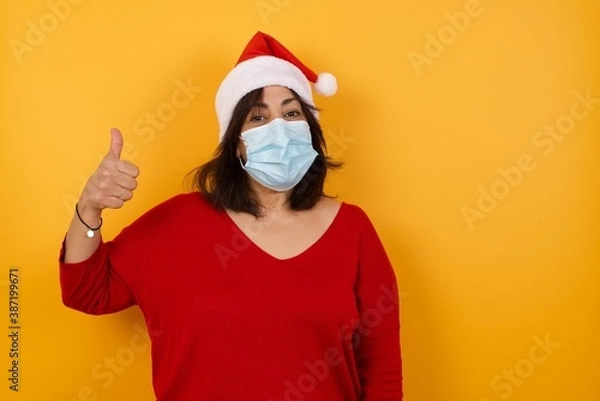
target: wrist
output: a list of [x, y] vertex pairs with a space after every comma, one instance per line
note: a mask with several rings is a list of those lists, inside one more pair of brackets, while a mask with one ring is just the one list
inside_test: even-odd
[[82, 196], [77, 202], [78, 206], [79, 213], [83, 216], [85, 213], [85, 215], [89, 215], [93, 217], [97, 217], [101, 215], [102, 210], [97, 208], [93, 204], [93, 202], [89, 201], [87, 198]]
[[83, 198], [80, 198], [79, 202], [77, 203], [76, 210], [78, 213], [80, 218], [83, 222], [89, 226], [94, 227], [98, 227], [101, 223], [101, 216], [102, 210], [97, 208], [93, 206]]

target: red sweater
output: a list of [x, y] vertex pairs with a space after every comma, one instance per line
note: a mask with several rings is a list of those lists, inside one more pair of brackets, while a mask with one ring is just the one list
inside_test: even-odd
[[93, 315], [113, 313], [137, 304], [143, 313], [152, 344], [153, 386], [158, 401], [400, 401], [402, 397], [402, 371], [400, 345], [399, 300], [395, 274], [376, 231], [364, 211], [357, 206], [343, 202], [333, 222], [319, 240], [299, 255], [283, 260], [271, 256], [251, 241], [224, 211], [215, 209], [197, 192], [178, 195], [153, 208], [123, 230], [113, 241], [103, 242], [86, 261], [69, 264], [64, 263], [64, 242], [60, 255], [60, 280], [63, 302], [68, 307]]

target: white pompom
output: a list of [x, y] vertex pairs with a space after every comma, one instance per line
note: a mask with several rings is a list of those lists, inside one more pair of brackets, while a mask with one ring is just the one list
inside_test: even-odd
[[334, 95], [337, 91], [337, 81], [334, 75], [330, 73], [322, 73], [318, 75], [318, 79], [314, 86], [316, 92], [322, 95], [326, 96], [330, 96]]

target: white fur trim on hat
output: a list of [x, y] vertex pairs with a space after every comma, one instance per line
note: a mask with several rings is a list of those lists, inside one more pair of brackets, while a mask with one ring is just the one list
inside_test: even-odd
[[[253, 90], [273, 85], [279, 85], [292, 89], [307, 102], [314, 106], [310, 82], [298, 67], [288, 61], [272, 56], [258, 56], [251, 59], [241, 62], [232, 69], [221, 84], [217, 92], [215, 105], [219, 124], [219, 142], [221, 142], [231, 120], [234, 109], [241, 98]], [[319, 113], [313, 112], [317, 118]], [[325, 87], [330, 88], [329, 83]]]

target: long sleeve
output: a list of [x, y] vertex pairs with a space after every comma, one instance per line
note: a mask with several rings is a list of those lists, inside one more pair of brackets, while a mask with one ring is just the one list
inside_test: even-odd
[[64, 263], [65, 243], [64, 239], [60, 252], [59, 259], [60, 283], [63, 303], [68, 307], [89, 314], [97, 315], [117, 312], [142, 302], [140, 297], [147, 292], [142, 284], [143, 279], [157, 266], [163, 263], [166, 250], [176, 246], [178, 239], [177, 235], [184, 235], [195, 228], [186, 224], [190, 216], [185, 213], [192, 213], [198, 202], [189, 202], [193, 199], [188, 196], [178, 195], [153, 207], [126, 227], [111, 241], [101, 241], [98, 248], [87, 260], [77, 263]]
[[400, 340], [399, 297], [396, 276], [382, 244], [369, 218], [364, 213], [361, 231], [358, 272], [355, 287], [355, 291], [361, 324], [355, 331], [353, 341], [361, 391], [360, 401], [401, 401], [403, 396], [402, 381], [402, 366]]
[[60, 263], [61, 286], [64, 303], [71, 308], [94, 314], [110, 313], [137, 304], [143, 314], [152, 343], [153, 386], [158, 401], [226, 400], [401, 401], [403, 396], [400, 345], [399, 299], [394, 270], [368, 217], [358, 206], [344, 203], [328, 230], [317, 242], [300, 254], [283, 260], [273, 257], [244, 236], [242, 231], [224, 211], [215, 208], [198, 192], [173, 197], [145, 213], [111, 241], [103, 242], [88, 260], [74, 264]]
[[137, 269], [137, 263], [132, 245], [127, 241], [127, 228], [113, 241], [105, 242], [101, 241], [99, 246], [89, 258], [79, 263], [65, 263], [64, 258], [66, 247], [65, 241], [63, 241], [59, 257], [59, 268], [60, 284], [63, 304], [70, 308], [93, 315], [98, 315], [116, 312], [120, 311], [136, 304], [130, 288], [133, 277], [133, 271]]

